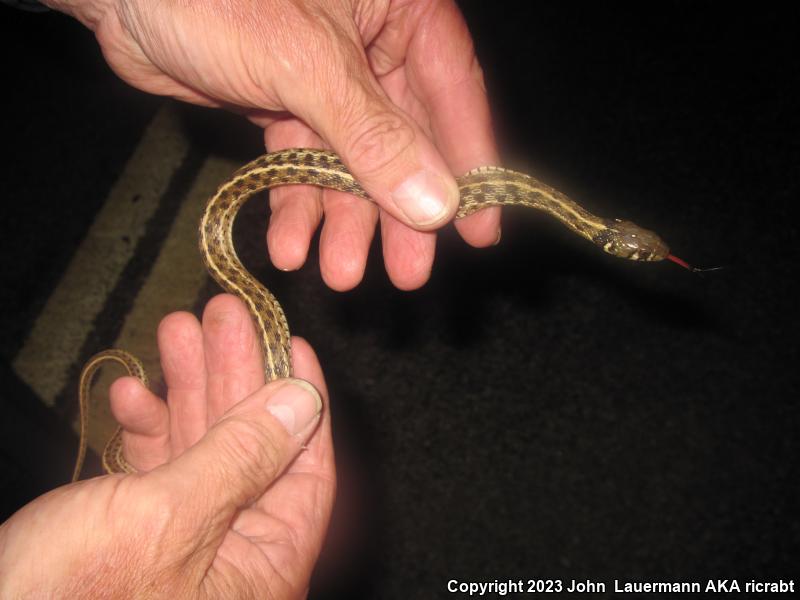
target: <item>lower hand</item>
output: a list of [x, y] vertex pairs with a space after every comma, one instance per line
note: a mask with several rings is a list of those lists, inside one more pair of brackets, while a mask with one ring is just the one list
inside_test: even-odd
[[58, 488], [28, 504], [0, 527], [0, 573], [14, 575], [0, 578], [0, 597], [26, 597], [39, 594], [67, 597], [303, 597], [324, 537], [335, 492], [335, 473], [325, 385], [317, 359], [306, 341], [293, 339], [294, 368], [300, 380], [279, 380], [263, 386], [260, 353], [246, 308], [232, 296], [220, 296], [209, 302], [201, 326], [193, 316], [181, 312], [166, 317], [159, 328], [159, 342], [169, 401], [165, 404], [133, 378], [119, 379], [112, 388], [112, 408], [123, 426], [124, 455], [140, 472], [130, 475], [109, 475]]

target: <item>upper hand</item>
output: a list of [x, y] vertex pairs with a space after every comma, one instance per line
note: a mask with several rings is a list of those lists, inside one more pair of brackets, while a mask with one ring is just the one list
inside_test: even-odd
[[[338, 291], [355, 287], [363, 276], [368, 250], [379, 214], [386, 268], [393, 283], [404, 290], [419, 287], [428, 279], [434, 258], [435, 230], [453, 217], [459, 200], [453, 174], [497, 161], [483, 79], [468, 30], [453, 0], [196, 0], [192, 2], [165, 2], [161, 0], [52, 0], [47, 3], [72, 13], [94, 29], [107, 61], [122, 78], [140, 89], [205, 105], [234, 107], [265, 128], [265, 142], [270, 151], [290, 147], [331, 147], [380, 207], [342, 193], [299, 185], [271, 191], [272, 215], [266, 240], [273, 263], [283, 270], [297, 269], [304, 263], [313, 233], [325, 213], [320, 252], [321, 273], [327, 284]], [[467, 243], [486, 247], [499, 239], [499, 210], [489, 209], [458, 221], [457, 227]]]

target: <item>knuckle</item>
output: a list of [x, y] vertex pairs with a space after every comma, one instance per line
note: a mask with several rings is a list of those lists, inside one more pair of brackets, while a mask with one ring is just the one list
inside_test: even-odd
[[352, 133], [346, 145], [345, 152], [346, 161], [351, 164], [363, 175], [379, 173], [409, 148], [414, 141], [415, 136], [414, 131], [402, 116], [387, 109], [372, 112], [368, 112], [365, 116], [360, 116], [350, 128]]
[[228, 419], [224, 425], [223, 432], [219, 439], [220, 465], [236, 466], [236, 477], [245, 479], [249, 482], [257, 482], [274, 479], [278, 475], [282, 465], [281, 456], [281, 448], [272, 431], [267, 427], [257, 421], [238, 417]]

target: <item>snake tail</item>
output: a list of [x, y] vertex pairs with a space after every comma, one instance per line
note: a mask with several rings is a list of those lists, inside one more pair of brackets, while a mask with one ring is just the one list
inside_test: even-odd
[[[84, 464], [87, 447], [89, 421], [89, 406], [92, 382], [99, 368], [105, 363], [116, 363], [123, 366], [129, 375], [138, 378], [144, 386], [148, 387], [148, 379], [143, 365], [136, 357], [124, 350], [114, 349], [108, 349], [93, 355], [82, 368], [79, 384], [79, 410], [80, 427], [79, 448], [72, 477], [73, 482], [78, 481]], [[133, 467], [126, 461], [122, 452], [122, 431], [119, 426], [116, 431], [105, 447], [102, 457], [103, 466], [107, 473], [124, 472], [134, 472]]]

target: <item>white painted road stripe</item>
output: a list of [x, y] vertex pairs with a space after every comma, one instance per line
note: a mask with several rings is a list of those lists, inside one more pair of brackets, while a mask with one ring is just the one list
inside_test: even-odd
[[94, 322], [130, 259], [174, 173], [188, 152], [189, 143], [182, 133], [179, 118], [171, 104], [164, 104], [150, 123], [95, 220], [33, 326], [24, 344], [13, 361], [14, 370], [39, 396], [46, 405], [53, 406], [56, 398], [66, 384], [70, 367], [75, 363]]

